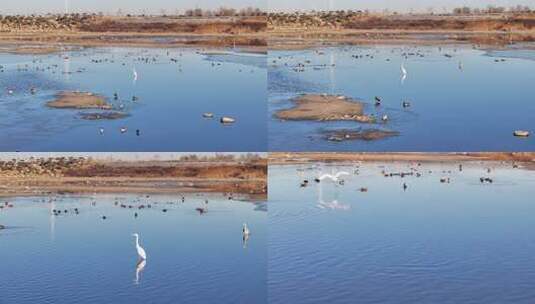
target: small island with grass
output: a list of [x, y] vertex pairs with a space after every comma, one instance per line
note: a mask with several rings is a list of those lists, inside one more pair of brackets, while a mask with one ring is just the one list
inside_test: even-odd
[[284, 120], [304, 120], [327, 121], [355, 121], [363, 123], [372, 123], [376, 120], [370, 115], [366, 115], [363, 110], [363, 103], [358, 101], [352, 100], [345, 96], [304, 94], [298, 97], [293, 100], [295, 107], [279, 111], [274, 115], [278, 118]]
[[107, 102], [105, 97], [100, 95], [94, 94], [89, 92], [65, 91], [57, 94], [55, 100], [47, 102], [47, 106], [52, 108], [65, 109], [99, 109], [108, 110], [112, 109], [112, 105]]

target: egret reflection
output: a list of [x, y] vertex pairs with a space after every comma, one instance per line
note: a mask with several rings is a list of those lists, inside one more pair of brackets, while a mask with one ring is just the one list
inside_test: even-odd
[[136, 281], [134, 281], [136, 285], [140, 284], [140, 278], [143, 271], [146, 265], [146, 260], [140, 259], [136, 265], [135, 280]]
[[247, 248], [248, 241], [250, 236], [248, 235], [250, 234], [243, 234], [242, 241], [244, 250], [245, 249]]
[[323, 196], [323, 189], [322, 183], [319, 183], [318, 188], [318, 202], [317, 207], [321, 209], [338, 210], [350, 210], [351, 206], [348, 204], [344, 204], [340, 202], [336, 199], [334, 199], [328, 202], [324, 201]]

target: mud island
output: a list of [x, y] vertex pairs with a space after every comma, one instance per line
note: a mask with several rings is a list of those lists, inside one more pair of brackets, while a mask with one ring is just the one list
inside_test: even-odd
[[91, 93], [87, 92], [82, 92], [69, 91], [65, 92], [61, 92], [56, 95], [56, 99], [47, 103], [47, 107], [62, 109], [102, 109], [109, 110], [113, 107], [107, 102], [105, 97]]
[[361, 140], [368, 141], [377, 140], [390, 137], [399, 135], [399, 132], [395, 131], [376, 129], [354, 129], [356, 130], [348, 129], [341, 129], [337, 130], [333, 130], [325, 131], [325, 138], [330, 141], [340, 142], [350, 140]]
[[98, 113], [80, 113], [80, 118], [86, 120], [110, 120], [121, 119], [129, 116], [129, 114], [121, 112], [111, 111], [110, 112]]
[[371, 123], [375, 122], [374, 117], [364, 114], [362, 102], [355, 101], [343, 96], [306, 94], [298, 97], [293, 100], [295, 104], [294, 108], [279, 111], [274, 115], [278, 118], [284, 120], [304, 120], [327, 121], [355, 121], [365, 123]]

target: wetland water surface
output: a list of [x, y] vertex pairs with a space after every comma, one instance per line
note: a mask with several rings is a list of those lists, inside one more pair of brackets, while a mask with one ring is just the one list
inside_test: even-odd
[[[300, 51], [270, 51], [268, 62], [269, 118], [269, 141], [270, 151], [530, 151], [535, 149], [534, 138], [517, 138], [512, 135], [515, 130], [535, 131], [535, 104], [531, 88], [535, 82], [535, 50], [486, 51], [473, 49], [468, 46], [423, 46], [419, 47], [375, 46], [371, 47], [338, 47]], [[387, 123], [369, 124], [349, 122], [281, 121], [273, 117], [277, 111], [291, 107], [293, 98], [306, 93], [345, 95], [366, 102], [365, 111], [379, 118], [386, 114], [388, 119]], [[353, 140], [334, 142], [325, 140], [324, 131], [347, 129], [371, 128], [398, 131], [400, 135], [371, 141]], [[381, 106], [375, 107], [375, 96], [382, 98]], [[406, 77], [402, 80], [401, 64], [407, 72]], [[410, 102], [409, 108], [401, 106], [404, 101]]]
[[[0, 150], [7, 151], [251, 151], [263, 151], [267, 150], [266, 104], [266, 55], [238, 53], [230, 51], [204, 54], [195, 49], [96, 48], [91, 49], [66, 51], [58, 54], [33, 56], [10, 54], [0, 54], [0, 120]], [[112, 120], [83, 120], [79, 114], [100, 112], [96, 110], [54, 109], [46, 106], [46, 102], [53, 100], [58, 92], [76, 90], [102, 95], [113, 105], [114, 110], [128, 114], [127, 118]], [[218, 121], [223, 115], [237, 119], [233, 125], [223, 125]], [[213, 113], [213, 119], [202, 118], [205, 112]], [[123, 126], [128, 131], [121, 133]], [[119, 96], [115, 101], [114, 92]]]
[[[325, 165], [271, 166], [269, 173], [269, 253], [268, 292], [272, 303], [531, 303], [535, 297], [533, 286], [535, 282], [535, 223], [533, 219], [535, 204], [531, 198], [535, 181], [535, 173], [530, 170], [511, 168], [510, 164], [486, 163], [465, 163], [461, 172], [455, 163], [446, 164], [365, 163], [358, 165]], [[313, 181], [319, 174], [346, 171], [351, 175], [341, 177], [345, 180], [344, 186], [325, 179], [320, 184]], [[385, 177], [382, 172], [413, 172], [414, 175]], [[299, 186], [306, 178], [310, 184], [303, 188]], [[492, 179], [482, 183], [480, 177]]]
[[[175, 196], [144, 196], [117, 195], [79, 196], [63, 196], [52, 202], [47, 198], [17, 198], [8, 200], [14, 207], [0, 209], [0, 222], [8, 227], [0, 232], [0, 265], [2, 298], [0, 302], [4, 304], [45, 303], [266, 303], [266, 276], [267, 250], [266, 229], [267, 215], [264, 204], [228, 200], [219, 196], [205, 195], [186, 195], [184, 204]], [[138, 264], [133, 233], [139, 233], [141, 246], [148, 252], [146, 264]], [[252, 234], [245, 244], [242, 238], [242, 225], [246, 221]], [[205, 198], [209, 200], [207, 213], [201, 215], [194, 209], [203, 206]], [[51, 209], [63, 210], [59, 216], [53, 215]], [[149, 204], [153, 207], [139, 210], [137, 206]], [[76, 216], [75, 207], [80, 212]], [[135, 218], [135, 211], [140, 215]]]

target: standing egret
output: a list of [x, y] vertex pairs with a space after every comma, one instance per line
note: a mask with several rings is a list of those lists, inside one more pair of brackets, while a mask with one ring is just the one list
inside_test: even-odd
[[136, 239], [136, 248], [138, 255], [141, 260], [146, 260], [147, 258], [145, 250], [139, 245], [139, 235], [136, 233], [133, 234], [133, 235]]
[[247, 245], [250, 234], [249, 228], [247, 226], [245, 222], [243, 225], [242, 232], [243, 239], [242, 237], [243, 244], [243, 247], [244, 249], [247, 248]]
[[244, 223], [243, 226], [242, 231], [244, 238], [248, 238], [250, 234], [250, 231], [246, 223]]
[[133, 69], [133, 78], [134, 84], [138, 79], [138, 74], [135, 67]]

